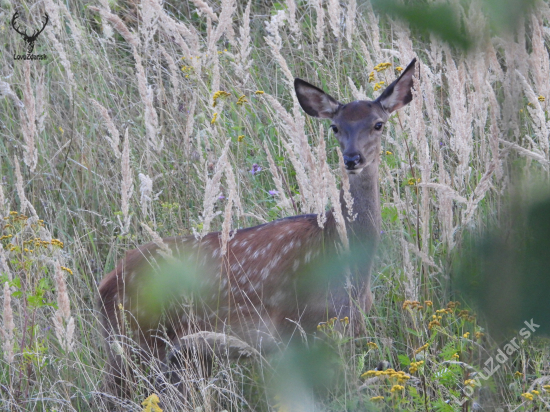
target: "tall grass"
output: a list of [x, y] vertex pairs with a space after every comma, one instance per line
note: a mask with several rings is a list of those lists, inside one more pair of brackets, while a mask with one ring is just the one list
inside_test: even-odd
[[[304, 117], [292, 88], [293, 77], [299, 77], [321, 87], [344, 103], [357, 98], [375, 99], [415, 56], [419, 61], [413, 102], [388, 120], [381, 156], [382, 246], [376, 262], [373, 283], [375, 301], [366, 333], [352, 349], [331, 324], [321, 331], [334, 346], [345, 371], [334, 387], [305, 396], [304, 409], [359, 410], [390, 407], [408, 410], [463, 410], [450, 399], [468, 393], [466, 381], [495, 347], [481, 321], [454, 305], [451, 266], [465, 230], [477, 230], [499, 220], [503, 195], [514, 182], [512, 168], [548, 176], [548, 101], [550, 94], [548, 39], [550, 7], [539, 1], [536, 13], [523, 19], [516, 33], [492, 36], [479, 3], [451, 1], [467, 33], [479, 40], [467, 53], [456, 50], [434, 37], [412, 31], [404, 23], [376, 14], [369, 2], [319, 0], [272, 3], [222, 0], [162, 3], [157, 0], [34, 3], [24, 0], [18, 4], [2, 2], [0, 32], [5, 46], [0, 53], [0, 212], [4, 218], [0, 254], [3, 294], [3, 326], [0, 377], [1, 410], [46, 410], [142, 410], [141, 402], [157, 389], [145, 378], [131, 383], [132, 395], [128, 401], [111, 396], [104, 370], [106, 356], [96, 306], [98, 282], [128, 250], [159, 237], [223, 230], [226, 243], [232, 230], [299, 213], [320, 213], [338, 201], [336, 185], [341, 175], [336, 141], [324, 133], [325, 125]], [[219, 366], [212, 380], [195, 384], [185, 400], [168, 381], [160, 398], [164, 410], [299, 410], [287, 405], [284, 393], [271, 394], [271, 359], [254, 362]], [[548, 349], [532, 339], [508, 361], [494, 381], [472, 391], [476, 403], [513, 408], [549, 407], [550, 399], [543, 390], [529, 401], [529, 378], [547, 376]], [[46, 10], [51, 22], [36, 43], [34, 53], [48, 55], [45, 61], [14, 61], [13, 54], [22, 54], [26, 43], [8, 24], [16, 10], [27, 27], [38, 27]], [[409, 379], [391, 373], [361, 375], [383, 361], [408, 372]]]

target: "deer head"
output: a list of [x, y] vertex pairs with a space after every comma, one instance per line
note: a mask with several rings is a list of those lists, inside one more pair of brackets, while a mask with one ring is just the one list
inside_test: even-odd
[[21, 35], [22, 35], [24, 40], [27, 44], [27, 53], [30, 54], [34, 51], [34, 44], [37, 38], [42, 32], [48, 23], [49, 21], [49, 17], [47, 13], [45, 13], [45, 20], [41, 29], [34, 31], [32, 35], [29, 36], [26, 31], [21, 31], [20, 27], [16, 23], [17, 18], [19, 17], [19, 13], [15, 12], [12, 19], [11, 23], [14, 30]]
[[381, 95], [374, 101], [356, 101], [346, 104], [341, 103], [318, 88], [300, 79], [295, 79], [295, 88], [299, 102], [304, 111], [311, 116], [321, 118], [327, 118], [332, 120], [331, 127], [340, 145], [348, 174], [358, 174], [366, 167], [372, 164], [378, 164], [380, 141], [384, 125], [392, 112], [408, 104], [412, 99], [411, 89], [413, 84], [414, 67], [417, 59], [413, 59], [400, 77], [387, 87]]

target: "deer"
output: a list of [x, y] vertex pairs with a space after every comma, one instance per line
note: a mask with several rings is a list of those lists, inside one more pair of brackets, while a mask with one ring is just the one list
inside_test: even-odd
[[[391, 113], [411, 102], [416, 59], [414, 59], [395, 81], [388, 86], [375, 101], [354, 101], [344, 105], [320, 89], [298, 78], [293, 82], [300, 107], [311, 117], [331, 120], [330, 127], [341, 148], [345, 169], [348, 174], [355, 218], [346, 220], [350, 249], [357, 257], [347, 261], [344, 253], [338, 263], [341, 273], [317, 281], [315, 277], [318, 269], [329, 264], [339, 241], [335, 218], [332, 211], [327, 212], [324, 227], [320, 228], [315, 214], [291, 216], [233, 232], [224, 255], [221, 249], [220, 232], [209, 233], [200, 239], [190, 236], [166, 238], [162, 242], [173, 252], [171, 273], [190, 270], [198, 274], [199, 292], [194, 289], [195, 299], [176, 285], [184, 281], [173, 275], [163, 282], [169, 287], [163, 289], [162, 304], [146, 305], [147, 295], [160, 279], [158, 272], [163, 270], [159, 263], [169, 258], [156, 243], [148, 243], [128, 252], [99, 284], [99, 303], [109, 356], [108, 364], [118, 386], [131, 374], [125, 364], [119, 343], [128, 335], [139, 344], [141, 358], [168, 363], [174, 346], [182, 353], [198, 349], [204, 357], [208, 374], [213, 356], [245, 357], [276, 351], [279, 344], [293, 338], [297, 327], [306, 334], [315, 334], [319, 323], [333, 318], [350, 319], [352, 330], [358, 331], [362, 314], [369, 313], [373, 300], [370, 284], [373, 262], [380, 236], [381, 218], [379, 187], [379, 169], [382, 132]], [[344, 216], [349, 213], [341, 190], [340, 200]], [[308, 269], [313, 282], [303, 283]], [[345, 264], [351, 269], [346, 273], [342, 268]]]
[[16, 25], [16, 21], [19, 17], [19, 13], [15, 12], [12, 19], [11, 23], [14, 30], [21, 35], [22, 35], [24, 40], [27, 44], [27, 54], [32, 54], [37, 37], [42, 33], [49, 21], [49, 17], [47, 13], [45, 13], [45, 20], [41, 29], [35, 30], [32, 35], [28, 35], [26, 29], [23, 31]]

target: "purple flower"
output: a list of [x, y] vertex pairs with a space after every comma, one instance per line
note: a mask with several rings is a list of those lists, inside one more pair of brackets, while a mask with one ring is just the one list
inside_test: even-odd
[[252, 168], [249, 172], [253, 175], [254, 175], [260, 172], [262, 169], [258, 164], [254, 163], [252, 166]]
[[382, 229], [380, 233], [381, 235], [385, 233]]
[[222, 194], [218, 196], [218, 199], [221, 200], [225, 199], [225, 196]]
[[280, 193], [276, 190], [269, 190], [268, 193], [272, 196], [280, 195], [278, 194]]

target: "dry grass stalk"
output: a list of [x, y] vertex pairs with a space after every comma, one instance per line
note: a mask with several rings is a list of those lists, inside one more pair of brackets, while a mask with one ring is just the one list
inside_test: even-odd
[[11, 271], [8, 265], [6, 257], [7, 255], [6, 251], [4, 249], [2, 244], [0, 244], [0, 273], [2, 273], [6, 275], [8, 279], [8, 281], [12, 281], [12, 276]]
[[357, 10], [357, 5], [356, 0], [349, 0], [347, 7], [346, 28], [346, 38], [349, 48], [352, 48], [352, 42], [353, 34], [355, 30], [355, 21]]
[[48, 13], [49, 19], [51, 21], [54, 31], [58, 34], [60, 34], [63, 28], [61, 22], [59, 7], [53, 0], [44, 0], [45, 11]]
[[216, 164], [214, 173], [211, 179], [209, 179], [206, 174], [205, 181], [205, 185], [203, 202], [202, 223], [202, 231], [199, 233], [193, 228], [194, 233], [196, 238], [200, 239], [205, 235], [210, 232], [210, 226], [213, 219], [222, 212], [214, 212], [214, 206], [220, 195], [220, 181], [228, 162], [228, 152], [231, 140], [228, 139]]
[[152, 214], [152, 209], [151, 205], [153, 200], [153, 191], [152, 184], [153, 186], [153, 181], [149, 176], [139, 172], [138, 176], [140, 180], [140, 188], [139, 186], [140, 194], [140, 202], [141, 206], [142, 214], [144, 218]]
[[208, 5], [206, 1], [202, 0], [190, 0], [194, 3], [198, 10], [200, 15], [201, 12], [208, 16], [213, 22], [218, 21], [218, 17], [214, 12], [212, 8]]
[[538, 94], [546, 98], [550, 98], [550, 61], [544, 40], [544, 35], [545, 29], [543, 19], [541, 15], [533, 14], [531, 16], [532, 36], [531, 41], [533, 50], [530, 56], [530, 68]]
[[159, 247], [158, 253], [166, 259], [170, 259], [174, 256], [172, 251], [156, 231], [151, 228], [145, 223], [141, 221], [141, 225], [151, 237], [153, 242]]
[[327, 218], [325, 210], [325, 206], [327, 202], [327, 192], [335, 188], [329, 188], [330, 174], [331, 174], [327, 162], [326, 150], [324, 136], [324, 126], [320, 124], [318, 139], [315, 170], [309, 170], [309, 178], [312, 188], [316, 189], [312, 191], [313, 199], [313, 211], [317, 216], [318, 227], [323, 228]]
[[21, 172], [19, 164], [19, 160], [15, 154], [14, 159], [16, 182], [16, 188], [20, 202], [20, 213], [24, 214], [28, 208], [31, 212], [33, 218], [38, 219], [36, 211], [33, 206], [28, 200], [25, 195], [23, 178]]
[[467, 204], [466, 209], [463, 216], [463, 225], [466, 226], [472, 219], [475, 211], [479, 203], [485, 196], [488, 190], [492, 187], [491, 182], [491, 178], [495, 170], [496, 166], [495, 162], [490, 162], [487, 166], [487, 170], [479, 182], [471, 196]]
[[353, 213], [353, 208], [354, 200], [351, 194], [350, 189], [349, 175], [348, 175], [343, 158], [343, 155], [339, 147], [336, 147], [339, 162], [339, 166], [341, 177], [343, 197], [346, 207], [347, 211], [347, 215], [346, 217], [349, 222], [353, 221], [357, 218], [357, 213]]
[[55, 313], [54, 317], [52, 319], [58, 341], [65, 352], [71, 352], [74, 348], [73, 336], [75, 328], [74, 319], [71, 315], [70, 305], [64, 273], [57, 259], [54, 263], [55, 276], [57, 299], [58, 308]]
[[487, 81], [485, 85], [486, 94], [488, 98], [490, 113], [491, 124], [489, 129], [490, 133], [489, 138], [489, 143], [492, 154], [492, 158], [496, 168], [495, 173], [497, 180], [501, 179], [503, 175], [503, 170], [500, 158], [499, 144], [500, 130], [499, 126], [500, 114], [500, 108], [496, 96], [492, 87]]
[[100, 114], [104, 121], [110, 136], [105, 136], [105, 138], [108, 142], [112, 149], [116, 158], [120, 158], [121, 154], [119, 148], [120, 143], [120, 139], [119, 132], [109, 114], [107, 109], [94, 99], [90, 98], [92, 104]]
[[24, 103], [19, 99], [17, 95], [11, 88], [10, 84], [6, 82], [0, 80], [0, 97], [5, 97], [5, 96], [9, 97], [13, 100], [14, 104], [20, 108], [24, 108]]
[[235, 0], [222, 0], [221, 5], [221, 11], [218, 18], [219, 21], [217, 26], [212, 32], [207, 41], [208, 46], [207, 50], [209, 55], [213, 55], [216, 51], [216, 43], [229, 28], [232, 23], [232, 16], [236, 9], [236, 5]]
[[324, 10], [322, 4], [322, 0], [313, 0], [315, 1], [314, 5], [316, 10], [316, 15], [317, 15], [315, 31], [318, 42], [317, 45], [317, 51], [320, 59], [324, 54], [324, 33], [325, 29], [324, 14]]
[[530, 114], [535, 126], [535, 132], [540, 150], [545, 153], [547, 160], [548, 158], [549, 150], [548, 135], [549, 137], [548, 127], [544, 110], [542, 108], [537, 96], [534, 92], [526, 78], [516, 69], [516, 73], [522, 84], [524, 93], [529, 102], [527, 109]]
[[348, 76], [348, 83], [350, 87], [352, 94], [353, 98], [356, 100], [368, 100], [368, 98], [365, 93], [362, 86], [360, 86], [360, 89], [357, 89], [352, 79]]
[[184, 145], [184, 149], [187, 156], [189, 158], [191, 146], [190, 148], [190, 138], [193, 131], [194, 123], [194, 115], [197, 102], [197, 93], [193, 93], [193, 96], [188, 110], [186, 126], [184, 132], [183, 139]]
[[133, 53], [135, 61], [136, 72], [136, 76], [138, 84], [138, 88], [141, 99], [145, 109], [144, 116], [145, 125], [148, 141], [148, 145], [155, 151], [160, 152], [164, 144], [163, 141], [158, 139], [158, 133], [159, 129], [157, 112], [153, 105], [152, 88], [147, 86], [147, 81], [144, 68], [142, 64], [142, 60], [136, 48], [133, 48]]
[[6, 201], [3, 189], [3, 185], [0, 179], [0, 218], [7, 216], [9, 213], [9, 205], [10, 204], [6, 205]]
[[45, 99], [45, 67], [40, 67], [38, 70], [38, 74], [36, 77], [36, 88], [35, 107], [35, 111], [37, 115], [36, 126], [37, 124], [37, 132], [40, 133], [44, 131], [44, 123], [46, 118], [48, 114], [47, 110], [47, 103]]
[[[227, 246], [228, 242], [231, 238], [235, 236], [236, 230], [231, 233], [233, 210], [233, 205], [236, 193], [233, 187], [230, 187], [224, 212], [224, 220], [222, 224], [222, 229], [220, 235], [221, 251], [221, 255], [225, 256], [227, 252]], [[231, 165], [228, 162], [227, 167], [231, 169]]]
[[301, 34], [301, 30], [300, 27], [297, 22], [296, 17], [296, 5], [295, 0], [287, 0], [285, 1], [288, 14], [288, 21], [290, 30], [295, 38], [296, 41], [300, 36]]
[[106, 20], [110, 22], [120, 35], [121, 34], [125, 41], [135, 48], [139, 48], [140, 44], [139, 40], [135, 34], [131, 32], [123, 21], [118, 16], [111, 13], [108, 10], [96, 7], [91, 6], [87, 8], [89, 10], [100, 13], [101, 17]]
[[72, 102], [73, 96], [72, 88], [76, 87], [76, 83], [74, 79], [74, 75], [72, 71], [70, 62], [68, 59], [63, 46], [57, 39], [54, 33], [46, 30], [46, 32], [56, 51], [67, 76], [68, 83], [68, 87], [66, 92]]
[[121, 171], [122, 175], [121, 188], [121, 209], [123, 218], [121, 222], [119, 217], [119, 222], [122, 234], [128, 233], [130, 223], [129, 208], [129, 203], [134, 189], [131, 169], [130, 164], [130, 152], [129, 145], [128, 128], [126, 128], [123, 146], [123, 149], [121, 161]]
[[341, 9], [339, 0], [328, 0], [328, 5], [327, 9], [329, 17], [329, 22], [335, 38], [340, 39], [340, 27]]
[[250, 76], [249, 70], [253, 62], [250, 58], [250, 54], [252, 49], [250, 43], [251, 39], [250, 34], [250, 14], [251, 0], [249, 0], [242, 19], [242, 24], [239, 29], [240, 38], [239, 43], [238, 63], [235, 65], [237, 74], [241, 78], [242, 85], [246, 84]]
[[177, 108], [179, 104], [178, 99], [180, 92], [180, 85], [179, 78], [180, 74], [177, 67], [176, 63], [172, 57], [160, 43], [158, 47], [167, 63], [170, 71], [170, 78], [172, 86], [172, 90], [173, 104], [174, 108]]
[[33, 173], [37, 165], [38, 157], [36, 146], [35, 144], [36, 126], [35, 97], [31, 86], [30, 65], [30, 61], [26, 60], [24, 64], [24, 74], [25, 80], [23, 92], [24, 109], [20, 109], [20, 125], [23, 137], [25, 143], [24, 148], [24, 162]]
[[68, 21], [70, 27], [70, 31], [74, 41], [74, 45], [80, 54], [82, 53], [81, 44], [84, 44], [80, 27], [78, 27], [73, 18], [72, 13], [68, 9], [66, 5], [62, 1], [60, 8], [63, 10], [64, 14]]
[[157, 21], [158, 17], [158, 9], [154, 7], [155, 0], [142, 0], [139, 6], [141, 17], [141, 23], [139, 27], [139, 31], [144, 45], [143, 50], [149, 50], [149, 43], [153, 38], [158, 28]]
[[14, 353], [13, 349], [14, 343], [14, 332], [15, 326], [13, 316], [13, 311], [11, 305], [11, 291], [8, 282], [4, 283], [3, 299], [4, 297], [3, 306], [3, 335], [4, 341], [2, 346], [4, 354], [4, 358], [7, 363], [11, 365], [14, 360]]
[[291, 204], [290, 200], [286, 196], [285, 191], [283, 187], [282, 180], [280, 176], [266, 141], [264, 140], [263, 144], [268, 161], [269, 167], [278, 193], [277, 198], [277, 206], [279, 207], [287, 213], [291, 212]]
[[469, 168], [469, 161], [473, 146], [472, 131], [472, 120], [471, 115], [468, 111], [467, 100], [465, 89], [466, 81], [466, 73], [463, 64], [456, 66], [449, 49], [446, 49], [446, 71], [450, 90], [454, 91], [449, 95], [450, 117], [450, 122], [453, 132], [451, 133], [450, 144], [451, 149], [456, 153], [459, 163], [457, 167], [457, 176], [458, 180], [457, 184], [463, 183]]

